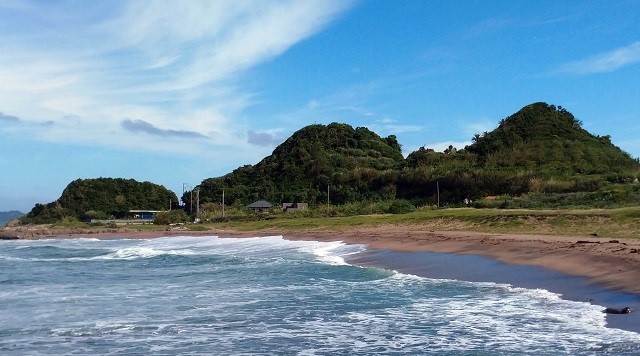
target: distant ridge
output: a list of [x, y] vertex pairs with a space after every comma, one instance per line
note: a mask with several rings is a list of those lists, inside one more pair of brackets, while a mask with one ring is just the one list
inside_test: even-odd
[[11, 211], [6, 211], [0, 212], [0, 226], [3, 226], [15, 219], [19, 218], [25, 214], [19, 211], [13, 210]]

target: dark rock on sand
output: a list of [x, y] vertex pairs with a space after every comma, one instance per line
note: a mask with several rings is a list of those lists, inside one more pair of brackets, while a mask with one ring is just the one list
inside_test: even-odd
[[627, 307], [623, 308], [607, 308], [603, 311], [606, 313], [611, 314], [627, 314], [631, 313], [631, 308]]

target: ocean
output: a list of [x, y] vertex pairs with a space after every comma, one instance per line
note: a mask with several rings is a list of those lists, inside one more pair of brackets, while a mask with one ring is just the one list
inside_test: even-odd
[[171, 237], [151, 239], [68, 239], [0, 241], [0, 355], [45, 354], [107, 354], [306, 355], [347, 355], [368, 354], [503, 355], [522, 354], [619, 355], [640, 353], [640, 334], [607, 327], [603, 306], [568, 300], [546, 290], [521, 288], [499, 283], [426, 278], [382, 268], [357, 266], [346, 262], [367, 252], [365, 245], [348, 245], [337, 242], [289, 241], [279, 236], [255, 238]]

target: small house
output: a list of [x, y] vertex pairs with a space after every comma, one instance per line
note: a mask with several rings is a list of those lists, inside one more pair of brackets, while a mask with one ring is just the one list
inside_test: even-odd
[[247, 206], [250, 209], [255, 212], [261, 212], [259, 213], [269, 212], [272, 206], [272, 204], [265, 200], [259, 200]]
[[130, 218], [136, 220], [153, 220], [159, 211], [153, 210], [129, 210]]

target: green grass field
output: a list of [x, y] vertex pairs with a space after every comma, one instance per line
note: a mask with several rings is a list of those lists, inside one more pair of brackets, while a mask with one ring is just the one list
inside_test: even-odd
[[337, 231], [353, 229], [359, 227], [371, 227], [387, 225], [401, 225], [408, 228], [455, 231], [471, 231], [505, 233], [586, 236], [597, 236], [611, 238], [640, 238], [640, 207], [629, 208], [576, 210], [527, 210], [477, 209], [467, 208], [422, 210], [404, 214], [387, 214], [361, 215], [342, 217], [305, 217], [289, 218], [281, 214], [265, 220], [237, 222], [225, 222], [205, 224], [209, 229], [231, 229], [245, 231], [273, 229], [289, 231], [304, 230]]
[[[323, 216], [302, 216], [293, 214], [279, 213], [249, 217], [237, 220], [199, 224], [186, 224], [181, 226], [190, 231], [225, 230], [248, 231], [274, 230], [281, 231], [341, 231], [365, 228], [388, 226], [400, 226], [404, 229], [451, 231], [469, 231], [499, 233], [580, 236], [596, 236], [606, 238], [640, 238], [640, 206], [611, 209], [562, 209], [552, 210], [455, 208], [447, 209], [422, 209], [403, 214], [375, 214], [331, 217]], [[79, 230], [103, 229], [105, 226], [92, 226], [73, 219], [67, 219], [50, 226], [52, 230], [63, 229]], [[166, 230], [166, 225], [145, 224], [124, 226], [129, 229], [153, 231]]]

